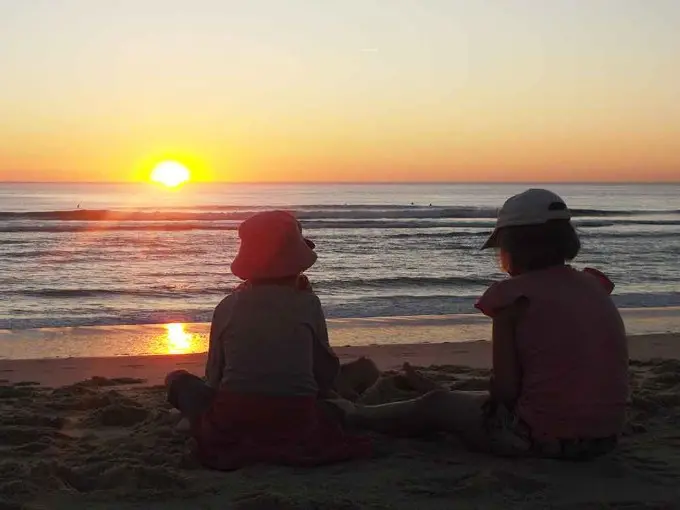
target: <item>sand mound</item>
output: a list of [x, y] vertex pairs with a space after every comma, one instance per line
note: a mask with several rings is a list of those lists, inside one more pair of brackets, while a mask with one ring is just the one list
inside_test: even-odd
[[38, 394], [40, 391], [32, 386], [10, 385], [12, 386], [0, 386], [0, 400], [8, 401], [12, 401], [16, 399], [25, 399]]
[[98, 388], [118, 386], [138, 385], [147, 382], [143, 379], [123, 377], [119, 378], [110, 378], [95, 376], [91, 378], [75, 384], [73, 386], [89, 388]]
[[55, 415], [49, 416], [23, 411], [18, 411], [10, 415], [0, 414], [0, 427], [9, 426], [21, 426], [44, 427], [59, 429], [63, 426], [64, 422], [63, 418]]
[[142, 422], [148, 418], [150, 411], [136, 404], [128, 404], [122, 403], [112, 403], [101, 408], [96, 409], [87, 416], [82, 422], [85, 425], [92, 427], [102, 426], [107, 427], [129, 427]]
[[164, 401], [166, 396], [160, 391], [124, 392], [109, 389], [113, 384], [96, 380], [53, 390], [15, 386], [6, 389], [0, 429], [0, 495], [8, 504], [31, 502], [47, 493], [66, 494], [121, 494], [126, 497], [145, 498], [155, 494], [191, 493], [181, 472], [192, 466], [186, 461], [185, 440], [173, 433], [171, 415]]

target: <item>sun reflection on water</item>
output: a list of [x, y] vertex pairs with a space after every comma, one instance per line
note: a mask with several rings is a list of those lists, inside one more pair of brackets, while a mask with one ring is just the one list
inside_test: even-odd
[[196, 352], [199, 347], [198, 343], [195, 338], [195, 335], [186, 331], [185, 324], [179, 323], [165, 324], [166, 334], [165, 342], [167, 354], [184, 354]]

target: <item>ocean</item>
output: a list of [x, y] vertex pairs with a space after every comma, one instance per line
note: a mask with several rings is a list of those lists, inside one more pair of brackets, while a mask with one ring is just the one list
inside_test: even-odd
[[[474, 313], [473, 302], [492, 281], [502, 278], [494, 253], [478, 250], [494, 224], [495, 211], [507, 197], [530, 186], [512, 184], [352, 184], [332, 185], [190, 184], [175, 191], [145, 184], [0, 184], [0, 329], [20, 330], [33, 328], [209, 322], [214, 307], [237, 282], [228, 269], [238, 245], [237, 224], [255, 211], [277, 207], [295, 212], [308, 236], [316, 242], [320, 261], [308, 272], [330, 318], [411, 316]], [[621, 308], [680, 306], [680, 185], [625, 185], [561, 184], [546, 186], [563, 196], [573, 211], [584, 249], [574, 265], [596, 267], [608, 274], [617, 285], [614, 298]]]

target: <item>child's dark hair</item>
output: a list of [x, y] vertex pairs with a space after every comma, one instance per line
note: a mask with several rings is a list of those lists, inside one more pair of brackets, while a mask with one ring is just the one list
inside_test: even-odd
[[506, 268], [513, 274], [520, 274], [525, 272], [543, 269], [553, 266], [560, 265], [572, 260], [578, 255], [581, 245], [578, 235], [570, 221], [560, 219], [549, 221], [543, 224], [522, 226], [505, 227], [498, 230], [497, 245], [510, 267]]

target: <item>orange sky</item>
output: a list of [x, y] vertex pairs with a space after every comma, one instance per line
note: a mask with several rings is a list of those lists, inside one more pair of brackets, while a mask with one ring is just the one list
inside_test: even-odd
[[245, 5], [206, 0], [189, 3], [178, 0], [102, 3], [83, 0], [63, 0], [58, 3], [8, 3], [0, 4], [0, 67], [3, 71], [3, 92], [0, 96], [0, 181], [124, 181], [145, 179], [156, 162], [173, 158], [190, 167], [196, 180], [241, 181], [680, 181], [680, 49], [680, 3], [669, 1], [600, 0], [544, 3], [512, 0], [504, 4], [458, 0], [346, 2], [322, 5], [296, 0], [283, 4], [272, 0], [257, 0]]

